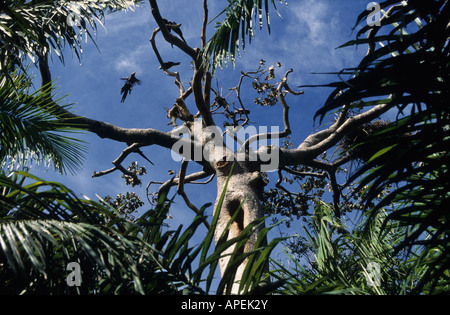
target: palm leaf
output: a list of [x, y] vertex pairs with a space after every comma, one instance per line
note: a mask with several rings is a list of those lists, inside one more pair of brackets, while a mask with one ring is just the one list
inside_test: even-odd
[[[60, 183], [45, 181], [24, 172], [18, 172], [11, 176], [0, 175], [0, 201], [2, 210], [0, 220], [0, 262], [2, 266], [0, 277], [6, 281], [3, 289], [11, 293], [16, 291], [24, 293], [78, 293], [67, 287], [65, 266], [70, 262], [79, 262], [83, 271], [83, 288], [85, 293], [106, 293], [121, 281], [120, 291], [144, 293], [138, 265], [144, 270], [159, 268], [159, 262], [155, 257], [156, 250], [133, 235], [127, 235], [120, 232], [125, 230], [123, 221], [115, 220], [116, 212], [111, 212], [102, 204], [77, 198], [73, 192]], [[35, 286], [29, 286], [25, 283], [35, 283]]]
[[[136, 268], [131, 268], [135, 263], [134, 252], [138, 250], [134, 243], [127, 240], [114, 231], [83, 223], [74, 223], [52, 220], [1, 220], [0, 225], [0, 249], [6, 257], [7, 268], [11, 269], [17, 276], [17, 282], [22, 277], [29, 281], [33, 281], [32, 278], [42, 276], [46, 282], [54, 282], [54, 288], [47, 288], [55, 292], [64, 292], [67, 287], [65, 280], [66, 273], [64, 266], [73, 261], [81, 262], [82, 269], [87, 270], [94, 267], [102, 271], [96, 275], [100, 277], [111, 278], [117, 271], [135, 282], [135, 287], [138, 288], [140, 281]], [[83, 285], [90, 286], [92, 281], [98, 280], [90, 279], [83, 274]], [[53, 265], [59, 265], [64, 268], [52, 269]], [[49, 246], [54, 248], [53, 253], [46, 250]], [[25, 290], [33, 293], [33, 286]], [[35, 293], [44, 293], [39, 291]]]
[[[17, 66], [22, 67], [22, 56], [26, 55], [33, 61], [37, 52], [42, 55], [53, 51], [63, 63], [64, 61], [63, 49], [67, 43], [71, 47], [77, 58], [81, 59], [83, 35], [92, 39], [97, 30], [97, 23], [104, 19], [105, 14], [121, 10], [133, 9], [134, 5], [140, 1], [113, 0], [99, 1], [90, 0], [76, 1], [53, 1], [42, 0], [29, 2], [19, 1], [9, 1], [5, 4], [6, 8], [0, 18], [0, 40], [3, 44], [0, 48], [0, 71], [4, 76], [9, 71]], [[77, 23], [70, 23], [70, 16], [76, 16]]]
[[[4, 284], [3, 289], [9, 292], [36, 293], [116, 294], [121, 293], [197, 293], [204, 294], [210, 291], [219, 260], [230, 246], [235, 246], [229, 269], [220, 283], [219, 292], [228, 292], [234, 281], [233, 270], [244, 260], [248, 259], [253, 263], [246, 272], [247, 277], [242, 284], [242, 293], [262, 292], [260, 286], [265, 277], [266, 269], [272, 249], [279, 243], [278, 239], [272, 240], [268, 247], [264, 246], [264, 241], [270, 228], [263, 228], [257, 237], [257, 248], [247, 253], [242, 252], [247, 240], [257, 227], [263, 224], [263, 219], [250, 224], [240, 236], [222, 243], [212, 250], [212, 228], [200, 244], [192, 246], [192, 239], [205, 217], [203, 213], [208, 205], [202, 206], [201, 211], [186, 229], [180, 228], [162, 233], [166, 226], [164, 222], [171, 202], [162, 197], [155, 208], [145, 213], [135, 222], [128, 222], [117, 217], [117, 212], [111, 211], [102, 204], [80, 199], [69, 189], [60, 183], [46, 181], [25, 172], [16, 172], [8, 176], [0, 173], [0, 201], [1, 205], [0, 230], [0, 277]], [[67, 275], [65, 268], [69, 262], [79, 262], [82, 268], [82, 287], [69, 289], [65, 280]], [[268, 292], [281, 283], [265, 286], [264, 292]]]
[[[258, 23], [260, 30], [263, 26], [264, 16], [266, 21], [269, 34], [270, 35], [269, 0], [234, 0], [229, 2], [228, 6], [217, 16], [212, 21], [225, 14], [225, 17], [222, 22], [217, 22], [215, 28], [215, 33], [208, 41], [204, 49], [204, 53], [207, 60], [209, 60], [214, 70], [218, 66], [222, 67], [223, 63], [227, 64], [230, 59], [234, 66], [236, 56], [236, 52], [240, 54], [240, 47], [245, 51], [246, 37], [251, 43], [251, 39], [254, 35], [254, 28], [253, 23]], [[270, 3], [275, 11], [277, 11], [274, 0], [270, 0]]]
[[74, 132], [78, 126], [67, 124], [60, 124], [58, 115], [55, 106], [61, 106], [67, 109], [68, 105], [60, 105], [62, 98], [53, 102], [42, 88], [31, 94], [29, 83], [24, 74], [15, 75], [14, 81], [3, 78], [0, 87], [0, 128], [2, 135], [0, 142], [0, 158], [3, 164], [7, 164], [8, 169], [26, 167], [30, 161], [47, 167], [52, 164], [55, 169], [62, 173], [73, 172], [80, 168], [86, 150], [82, 141], [65, 135], [63, 133]]
[[[322, 119], [326, 113], [335, 111], [345, 104], [352, 104], [356, 107], [372, 106], [390, 94], [395, 94], [390, 105], [397, 113], [397, 120], [360, 142], [359, 145], [386, 144], [354, 173], [350, 182], [358, 181], [367, 205], [375, 204], [369, 213], [373, 219], [384, 209], [390, 210], [383, 226], [388, 227], [390, 222], [397, 222], [407, 231], [396, 245], [395, 252], [409, 251], [413, 267], [417, 272], [409, 279], [414, 279], [414, 293], [432, 293], [443, 292], [448, 286], [448, 268], [450, 256], [445, 249], [448, 245], [448, 226], [444, 222], [448, 221], [447, 207], [449, 203], [448, 187], [449, 141], [449, 121], [448, 100], [449, 94], [448, 15], [450, 11], [450, 3], [438, 0], [425, 5], [419, 1], [386, 1], [380, 4], [386, 11], [392, 4], [397, 6], [389, 8], [390, 15], [384, 18], [379, 28], [362, 27], [355, 40], [347, 43], [342, 46], [369, 44], [372, 50], [361, 61], [348, 81], [341, 81], [328, 85], [334, 88], [324, 107], [316, 114]], [[358, 17], [357, 24], [361, 23], [369, 12], [364, 12]], [[391, 142], [398, 134], [405, 135], [402, 141]], [[360, 35], [369, 31], [367, 39], [359, 39]]]

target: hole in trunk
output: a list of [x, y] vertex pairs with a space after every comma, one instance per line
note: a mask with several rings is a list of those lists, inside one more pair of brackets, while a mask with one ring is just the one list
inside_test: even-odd
[[231, 226], [231, 229], [236, 230], [238, 230], [237, 231], [236, 235], [240, 235], [240, 234], [244, 228], [244, 212], [240, 204], [239, 200], [232, 200], [229, 204], [228, 210], [229, 212], [230, 217], [231, 217], [236, 214], [236, 211], [239, 211], [237, 215], [235, 220]]

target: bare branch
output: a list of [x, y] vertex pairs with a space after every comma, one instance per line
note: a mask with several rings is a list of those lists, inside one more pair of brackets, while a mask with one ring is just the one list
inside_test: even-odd
[[182, 161], [179, 174], [179, 179], [178, 183], [177, 192], [178, 193], [184, 192], [184, 183], [187, 169], [188, 163], [188, 161], [184, 158]]
[[94, 171], [92, 175], [92, 178], [103, 176], [111, 173], [119, 169], [115, 166], [107, 170], [98, 172]]
[[[154, 52], [163, 70], [166, 75], [170, 76], [175, 77], [175, 84], [179, 88], [180, 96], [176, 99], [175, 104], [178, 110], [179, 116], [175, 117], [180, 119], [184, 121], [193, 121], [193, 117], [185, 104], [184, 100], [193, 92], [191, 86], [186, 92], [183, 86], [180, 77], [179, 72], [172, 72], [165, 68], [165, 63], [160, 55], [156, 45], [155, 39], [156, 35], [161, 29], [159, 26], [158, 28], [154, 30], [150, 39], [151, 44]], [[169, 118], [174, 118], [173, 116]]]
[[[215, 173], [205, 171], [201, 171], [199, 172], [193, 173], [186, 176], [185, 176], [184, 180], [184, 184], [206, 184], [210, 183], [215, 176]], [[147, 196], [149, 193], [149, 189], [151, 185], [156, 184], [162, 185], [159, 189], [159, 191], [161, 191], [163, 187], [168, 187], [177, 186], [179, 182], [179, 178], [173, 177], [171, 179], [165, 182], [155, 181], [150, 181], [147, 186], [146, 188], [147, 192]], [[201, 182], [197, 182], [197, 180], [203, 179], [207, 177], [210, 176], [207, 181]]]
[[202, 28], [201, 38], [202, 44], [202, 50], [204, 50], [206, 43], [206, 32], [208, 21], [208, 9], [207, 0], [204, 0], [203, 2], [203, 6], [204, 14]]
[[149, 0], [150, 5], [151, 9], [151, 12], [161, 31], [165, 40], [169, 43], [176, 46], [191, 57], [195, 62], [198, 57], [198, 52], [192, 48], [186, 43], [176, 36], [170, 33], [166, 25], [164, 20], [161, 16], [159, 10], [156, 0]]
[[390, 109], [389, 103], [388, 103], [375, 106], [371, 109], [365, 112], [352, 117], [346, 118], [343, 112], [335, 124], [327, 129], [311, 135], [306, 138], [302, 144], [301, 143], [297, 149], [288, 149], [280, 148], [280, 165], [285, 166], [301, 164], [311, 160], [335, 145], [344, 137], [347, 132], [356, 126], [366, 123], [378, 117]]
[[[152, 33], [152, 35], [149, 41], [150, 41], [151, 44], [156, 57], [157, 57], [158, 61], [162, 68], [164, 62], [160, 55], [155, 42], [156, 34], [161, 31], [160, 27], [157, 27]], [[172, 73], [167, 73], [165, 69], [165, 72], [169, 75], [175, 76], [174, 74], [172, 75]]]
[[236, 96], [241, 107], [244, 113], [246, 118], [243, 123], [242, 123], [238, 126], [243, 126], [247, 124], [249, 121], [248, 112], [245, 107], [242, 101], [241, 96], [241, 87], [243, 80], [243, 78], [248, 76], [249, 73], [245, 73], [241, 72], [241, 76], [237, 86], [231, 89], [236, 91]]
[[[197, 184], [202, 185], [210, 183], [214, 178], [215, 177], [215, 173], [211, 175], [210, 176], [206, 181], [202, 182], [194, 181], [192, 180], [188, 181], [187, 179], [189, 176], [186, 177], [185, 182], [186, 183], [193, 184]], [[194, 175], [196, 174], [192, 174], [190, 175]], [[202, 173], [204, 172], [199, 172]]]
[[172, 72], [168, 70], [165, 66], [165, 62], [164, 61], [160, 55], [159, 51], [157, 48], [155, 40], [157, 33], [160, 32], [161, 28], [159, 27], [152, 32], [152, 35], [150, 39], [151, 44], [156, 57], [157, 57], [161, 69], [169, 76], [175, 77], [176, 79], [175, 83], [180, 89], [180, 94], [184, 94], [184, 89], [181, 83], [180, 77], [178, 72]]
[[210, 101], [211, 95], [211, 86], [212, 76], [210, 72], [208, 70], [205, 74], [204, 94], [203, 98], [208, 111], [210, 114], [211, 116], [211, 99]]
[[[200, 60], [195, 63], [195, 68], [192, 83], [193, 93], [196, 106], [202, 117], [203, 121], [206, 126], [211, 126], [215, 125], [214, 121], [211, 114], [210, 108], [210, 104], [205, 101], [202, 83], [203, 79], [205, 75], [204, 66]], [[209, 95], [210, 93], [209, 91], [205, 91], [205, 95]], [[201, 56], [201, 54], [198, 55]], [[209, 88], [210, 90], [210, 85]]]
[[335, 133], [338, 128], [344, 123], [347, 118], [347, 113], [348, 111], [346, 106], [344, 106], [341, 112], [333, 125], [326, 129], [315, 133], [310, 135], [299, 145], [298, 149], [305, 149], [314, 145], [325, 139], [331, 135], [331, 134]]
[[283, 170], [293, 175], [302, 176], [311, 176], [316, 177], [323, 178], [327, 176], [325, 172], [320, 173], [312, 172], [301, 172], [294, 170], [291, 169], [287, 167], [282, 167], [281, 170]]
[[328, 179], [329, 177], [333, 201], [333, 206], [334, 212], [337, 218], [341, 218], [340, 204], [339, 206], [341, 191], [338, 184], [337, 185], [336, 174], [335, 172], [329, 172], [328, 175]]
[[105, 171], [102, 171], [98, 172], [94, 171], [92, 175], [93, 179], [95, 177], [105, 176], [103, 175], [109, 174], [117, 170], [121, 171], [123, 174], [132, 178], [132, 185], [134, 186], [141, 183], [136, 173], [134, 172], [129, 171], [122, 166], [121, 164], [130, 153], [136, 152], [136, 150], [138, 150], [141, 145], [137, 143], [134, 143], [128, 147], [122, 151], [122, 152], [117, 159], [112, 162], [114, 166], [114, 167]]
[[276, 187], [284, 192], [285, 192], [288, 197], [292, 208], [295, 209], [296, 207], [296, 205], [292, 197], [292, 195], [298, 195], [298, 194], [291, 192], [281, 185], [283, 179], [281, 170], [282, 169], [278, 170], [278, 179], [275, 185], [275, 187]]
[[[200, 212], [199, 210], [195, 205], [191, 203], [187, 195], [184, 190], [184, 186], [187, 167], [188, 165], [188, 161], [184, 158], [181, 164], [181, 165], [178, 183], [177, 193], [182, 196], [183, 199], [188, 207], [192, 210], [198, 215]], [[210, 226], [206, 219], [203, 222], [205, 226], [209, 231], [210, 227]]]
[[283, 88], [284, 88], [290, 93], [294, 95], [299, 95], [303, 94], [303, 91], [295, 92], [288, 87], [287, 80], [288, 75], [294, 70], [289, 69], [286, 73], [283, 79], [279, 84], [277, 90], [277, 95], [283, 109], [283, 119], [284, 129], [282, 132], [274, 133], [268, 133], [258, 134], [251, 137], [244, 143], [243, 148], [248, 151], [249, 146], [252, 142], [264, 139], [270, 139], [283, 138], [291, 134], [291, 131], [289, 119], [289, 106], [285, 100]]

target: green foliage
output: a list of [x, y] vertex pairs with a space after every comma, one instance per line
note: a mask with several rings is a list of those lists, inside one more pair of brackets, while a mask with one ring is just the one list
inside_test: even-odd
[[[73, 192], [61, 184], [42, 180], [24, 172], [18, 172], [7, 176], [0, 174], [1, 203], [0, 232], [0, 276], [3, 293], [40, 294], [203, 294], [211, 292], [218, 263], [225, 250], [234, 245], [228, 269], [213, 293], [220, 294], [229, 294], [234, 281], [235, 269], [245, 259], [250, 260], [240, 284], [240, 293], [269, 293], [275, 286], [262, 286], [271, 251], [281, 239], [272, 240], [267, 247], [263, 242], [270, 228], [262, 228], [258, 235], [255, 248], [252, 252], [244, 253], [243, 249], [247, 240], [257, 226], [264, 224], [262, 219], [249, 225], [238, 238], [225, 241], [226, 235], [218, 247], [212, 249], [214, 230], [220, 211], [216, 211], [210, 229], [203, 240], [197, 245], [191, 245], [193, 237], [205, 218], [204, 212], [208, 205], [201, 208], [199, 213], [185, 229], [181, 226], [174, 230], [167, 230], [164, 223], [172, 202], [162, 195], [156, 206], [132, 222], [100, 203], [78, 199]], [[79, 262], [82, 272], [82, 282], [80, 287], [69, 287], [66, 282], [67, 272], [66, 267], [69, 262]]]
[[[384, 208], [388, 213], [384, 225], [384, 230], [393, 222], [398, 222], [407, 232], [396, 247], [395, 253], [412, 248], [418, 250], [414, 262], [415, 266], [423, 271], [419, 280], [414, 283], [411, 293], [441, 293], [448, 290], [450, 256], [448, 252], [449, 216], [448, 209], [450, 198], [448, 190], [450, 186], [448, 168], [449, 162], [450, 116], [448, 102], [450, 95], [450, 69], [448, 16], [450, 12], [450, 4], [446, 1], [419, 1], [386, 1], [380, 4], [382, 8], [389, 8], [390, 14], [381, 20], [381, 27], [364, 26], [358, 33], [357, 39], [349, 42], [342, 46], [369, 44], [370, 51], [355, 69], [349, 69], [352, 76], [349, 80], [332, 83], [327, 86], [335, 88], [323, 108], [316, 113], [321, 117], [345, 104], [363, 108], [386, 102], [398, 113], [395, 121], [381, 128], [369, 136], [356, 142], [357, 146], [364, 147], [377, 143], [377, 149], [353, 175], [351, 181], [359, 181], [359, 188], [363, 193], [363, 201], [369, 206], [387, 187], [391, 187], [389, 193], [373, 206], [369, 213], [374, 220]], [[369, 12], [363, 12], [357, 22], [363, 21]], [[358, 37], [368, 31], [368, 37], [363, 39]], [[400, 142], [398, 135], [404, 135]]]
[[84, 157], [85, 149], [82, 141], [62, 134], [74, 131], [76, 126], [69, 123], [62, 124], [59, 120], [58, 107], [69, 107], [60, 103], [62, 99], [52, 101], [47, 89], [39, 89], [35, 92], [30, 91], [30, 82], [24, 74], [13, 73], [13, 81], [2, 77], [0, 84], [0, 130], [2, 134], [0, 141], [0, 162], [10, 169], [27, 166], [29, 161], [48, 166], [52, 164], [56, 170], [65, 174], [67, 170], [73, 173], [80, 167]]
[[[280, 294], [321, 294], [382, 295], [389, 294], [394, 295], [411, 293], [417, 282], [426, 270], [425, 266], [417, 265], [414, 258], [415, 252], [396, 252], [395, 248], [404, 238], [405, 229], [397, 224], [383, 227], [387, 213], [380, 210], [375, 217], [367, 216], [364, 221], [351, 232], [342, 233], [342, 226], [334, 220], [331, 207], [322, 202], [317, 203], [312, 221], [305, 230], [307, 237], [303, 242], [305, 249], [299, 256], [292, 256], [292, 251], [285, 252], [292, 267], [281, 261], [273, 261], [279, 268], [273, 271], [275, 277], [288, 280], [279, 291]], [[371, 268], [375, 263], [379, 268], [379, 283]]]
[[[285, 216], [291, 219], [303, 217], [310, 215], [310, 208], [314, 208], [314, 201], [322, 198], [326, 190], [327, 180], [323, 177], [310, 176], [306, 174], [314, 174], [315, 170], [309, 167], [303, 166], [297, 166], [290, 169], [297, 171], [299, 175], [286, 175], [280, 179], [281, 182], [274, 188], [270, 188], [263, 193], [263, 206], [267, 215], [280, 215]], [[284, 187], [288, 185], [294, 187], [295, 193]], [[289, 226], [289, 220], [285, 223]]]
[[[330, 95], [324, 106], [316, 113], [316, 117], [323, 118], [326, 113], [334, 110], [345, 104], [351, 104], [357, 108], [388, 102], [392, 108], [398, 107], [401, 113], [410, 103], [436, 104], [434, 106], [446, 107], [443, 103], [448, 92], [448, 33], [447, 22], [448, 4], [444, 1], [433, 0], [426, 7], [419, 1], [410, 1], [406, 3], [391, 0], [380, 3], [381, 7], [387, 7], [391, 6], [390, 15], [380, 21], [381, 27], [364, 26], [358, 33], [356, 39], [348, 42], [340, 47], [367, 44], [372, 48], [356, 68], [344, 69], [339, 74], [349, 74], [353, 76], [348, 80], [343, 80], [325, 85], [336, 88]], [[365, 10], [359, 17], [357, 24], [362, 23], [370, 12]], [[367, 38], [359, 38], [364, 32], [369, 32]], [[410, 34], [406, 31], [407, 27], [416, 31]], [[380, 31], [384, 35], [377, 36]], [[387, 97], [392, 94], [392, 99]]]
[[[70, 190], [60, 183], [44, 181], [25, 172], [18, 172], [6, 176], [3, 172], [0, 177], [1, 204], [0, 223], [0, 275], [3, 285], [1, 289], [3, 293], [37, 294], [64, 293], [87, 293], [95, 285], [99, 287], [106, 282], [102, 279], [116, 281], [121, 277], [134, 283], [137, 291], [139, 284], [134, 256], [140, 253], [135, 243], [121, 235], [119, 231], [124, 229], [124, 222], [114, 220], [114, 215], [100, 204], [87, 200], [81, 200]], [[68, 287], [66, 283], [66, 267], [69, 262], [77, 262], [83, 267], [83, 287], [75, 288]], [[107, 218], [111, 223], [107, 226], [102, 224]]]
[[52, 0], [25, 1], [19, 0], [2, 1], [2, 6], [0, 10], [0, 58], [0, 71], [2, 75], [8, 75], [8, 71], [17, 67], [22, 67], [23, 58], [27, 55], [34, 63], [37, 51], [42, 55], [52, 50], [60, 60], [64, 62], [63, 51], [65, 45], [69, 45], [77, 57], [81, 59], [83, 37], [88, 37], [93, 40], [93, 36], [96, 32], [98, 23], [102, 25], [101, 21], [106, 13], [130, 9], [137, 1], [113, 0], [96, 1], [92, 0], [75, 1], [61, 0], [56, 1]]
[[119, 212], [126, 219], [130, 221], [136, 221], [135, 214], [138, 209], [144, 205], [140, 198], [136, 193], [132, 192], [126, 192], [126, 194], [118, 194], [115, 199], [108, 195], [101, 200], [104, 203], [111, 206]]
[[[234, 0], [229, 2], [227, 6], [213, 21], [217, 19], [221, 15], [225, 14], [225, 19], [221, 22], [216, 22], [215, 32], [212, 37], [208, 41], [204, 50], [205, 55], [208, 61], [210, 61], [214, 69], [218, 66], [222, 66], [223, 63], [227, 63], [230, 59], [233, 65], [236, 57], [236, 51], [240, 53], [240, 47], [245, 51], [246, 37], [248, 37], [249, 43], [254, 35], [254, 28], [253, 24], [259, 24], [259, 28], [262, 29], [264, 20], [263, 16], [264, 14], [268, 30], [270, 34], [270, 25], [269, 12], [270, 4], [276, 10], [275, 0]], [[284, 1], [279, 0], [280, 4]]]

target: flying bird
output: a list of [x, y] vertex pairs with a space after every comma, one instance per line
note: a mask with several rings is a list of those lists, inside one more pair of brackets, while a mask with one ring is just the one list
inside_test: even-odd
[[167, 70], [174, 66], [180, 65], [180, 62], [174, 62], [168, 61], [170, 62], [164, 62], [159, 68], [159, 69], [163, 69]]
[[135, 84], [141, 85], [141, 81], [135, 77], [135, 72], [134, 72], [127, 78], [121, 78], [121, 80], [125, 80], [126, 81], [122, 88], [121, 89], [120, 94], [121, 92], [122, 96], [121, 102], [123, 103], [129, 93], [131, 94], [132, 89]]

